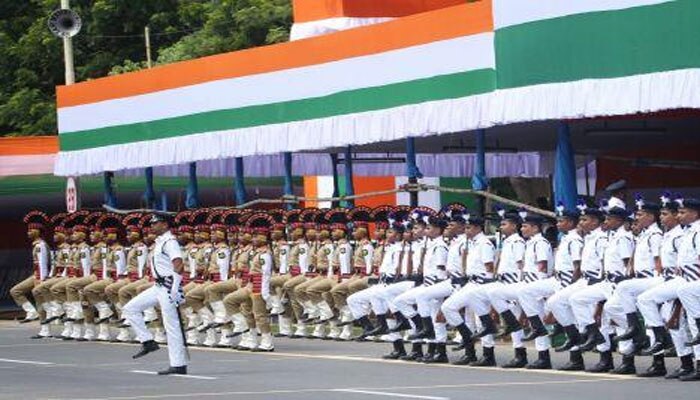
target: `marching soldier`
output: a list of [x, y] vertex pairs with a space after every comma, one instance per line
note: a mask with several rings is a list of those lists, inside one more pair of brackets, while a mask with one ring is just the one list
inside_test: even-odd
[[16, 304], [22, 307], [26, 314], [24, 320], [20, 321], [26, 323], [39, 319], [44, 310], [37, 311], [37, 307], [31, 303], [27, 297], [31, 292], [34, 287], [47, 278], [49, 272], [50, 252], [48, 245], [42, 236], [48, 222], [48, 217], [43, 213], [39, 211], [33, 211], [24, 216], [24, 221], [27, 226], [27, 236], [32, 242], [32, 275], [22, 281], [11, 288], [10, 293]]
[[[125, 276], [105, 289], [105, 293], [117, 310], [122, 323], [126, 322], [122, 311], [123, 307], [131, 298], [135, 297], [135, 287], [143, 283], [140, 281], [144, 275], [144, 271], [148, 255], [148, 246], [142, 241], [141, 234], [142, 230], [140, 224], [143, 217], [140, 213], [134, 213], [126, 216], [122, 221], [126, 228], [127, 236], [125, 236], [130, 246], [126, 250], [126, 267]], [[131, 332], [126, 326], [120, 328], [118, 335], [116, 340], [122, 342], [131, 342]]]
[[303, 315], [303, 308], [299, 300], [296, 295], [296, 287], [307, 281], [307, 275], [310, 271], [312, 263], [311, 245], [307, 239], [307, 233], [310, 238], [316, 236], [316, 230], [315, 217], [318, 211], [310, 208], [301, 211], [296, 218], [296, 211], [290, 211], [287, 215], [287, 220], [291, 222], [290, 228], [293, 229], [291, 238], [292, 240], [292, 245], [290, 249], [289, 268], [291, 277], [282, 285], [281, 296], [288, 299], [288, 305], [296, 322], [296, 329], [292, 336], [293, 338], [306, 337], [306, 326], [302, 319]]
[[[207, 327], [213, 320], [213, 314], [204, 303], [205, 298], [206, 278], [206, 272], [209, 267], [211, 255], [213, 247], [210, 241], [210, 229], [206, 222], [209, 212], [205, 209], [200, 209], [195, 211], [190, 215], [189, 222], [194, 228], [194, 240], [197, 245], [198, 250], [195, 260], [195, 270], [193, 279], [194, 285], [185, 295], [184, 308], [192, 308], [192, 312], [198, 315], [201, 323], [197, 330]], [[188, 344], [195, 345], [199, 344], [199, 338], [197, 333], [188, 334]]]
[[274, 345], [272, 341], [272, 336], [267, 302], [270, 296], [270, 280], [273, 268], [273, 257], [268, 238], [270, 228], [274, 223], [274, 219], [266, 213], [255, 213], [248, 218], [246, 224], [253, 234], [252, 244], [255, 248], [255, 252], [250, 262], [250, 281], [248, 285], [252, 310], [255, 321], [255, 326], [262, 336], [259, 344], [255, 343], [258, 339], [252, 335], [250, 348], [254, 351], [270, 352], [274, 351]]

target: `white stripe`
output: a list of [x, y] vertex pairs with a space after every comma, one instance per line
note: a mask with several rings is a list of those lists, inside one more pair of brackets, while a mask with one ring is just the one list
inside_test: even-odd
[[333, 392], [342, 392], [364, 394], [382, 396], [392, 397], [407, 398], [419, 399], [434, 400], [450, 400], [446, 397], [426, 396], [416, 395], [396, 393], [386, 392], [381, 392], [364, 390], [346, 389], [337, 389]]
[[294, 23], [291, 28], [290, 37], [291, 41], [312, 37], [331, 33], [339, 31], [361, 27], [389, 21], [396, 19], [391, 17], [371, 17], [365, 18], [343, 17], [337, 17], [299, 23]]
[[319, 149], [396, 140], [412, 136], [417, 137], [473, 130], [501, 124], [562, 118], [567, 119], [628, 114], [678, 108], [700, 108], [700, 91], [687, 89], [700, 86], [700, 69], [689, 69], [610, 79], [590, 80], [523, 87], [463, 98], [423, 103], [370, 112], [338, 116], [328, 118], [209, 133], [60, 153], [56, 163], [55, 174], [63, 176], [77, 175], [161, 165], [173, 165], [202, 160]]
[[0, 177], [22, 175], [49, 174], [53, 172], [56, 154], [43, 154], [39, 155], [22, 155], [0, 156]]
[[14, 363], [19, 364], [43, 365], [53, 365], [56, 363], [48, 362], [34, 361], [22, 360], [10, 359], [0, 358], [0, 362]]
[[[174, 377], [185, 378], [205, 380], [214, 380], [218, 379], [216, 377], [204, 376], [194, 375], [171, 374], [166, 376]], [[132, 370], [128, 372], [140, 374], [154, 375], [158, 375], [158, 373], [153, 371], [139, 370]]]
[[577, 14], [590, 12], [625, 9], [634, 7], [664, 3], [675, 0], [587, 0], [583, 1], [569, 0], [499, 0], [493, 2], [494, 28], [498, 29], [514, 25]]
[[216, 110], [230, 109], [324, 96], [350, 90], [373, 87], [442, 75], [494, 67], [495, 61], [493, 39], [493, 32], [468, 36], [366, 56], [358, 57], [322, 64], [230, 79], [221, 80], [141, 95], [58, 109], [59, 132], [64, 133], [161, 119], [194, 114]]

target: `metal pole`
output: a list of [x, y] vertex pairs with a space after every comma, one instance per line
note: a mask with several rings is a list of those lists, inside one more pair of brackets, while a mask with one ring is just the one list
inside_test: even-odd
[[144, 171], [145, 178], [146, 182], [146, 188], [144, 194], [144, 199], [146, 203], [146, 208], [155, 208], [156, 197], [154, 189], [153, 176], [153, 167], [147, 167]]
[[[71, 85], [75, 83], [74, 60], [73, 54], [72, 39], [71, 37], [63, 37], [64, 63], [65, 85]], [[81, 206], [81, 193], [80, 178], [77, 176], [73, 177], [75, 184], [75, 196], [77, 204], [77, 209], [80, 210]], [[61, 9], [69, 9], [70, 7], [69, 0], [61, 0]]]
[[189, 165], [189, 177], [187, 189], [186, 194], [185, 207], [189, 209], [195, 208], [199, 207], [198, 187], [197, 174], [197, 167], [196, 162], [191, 162]]
[[147, 66], [149, 69], [152, 68], [151, 45], [150, 44], [150, 33], [148, 25], [144, 28], [145, 36], [146, 57], [147, 59]]
[[[353, 171], [352, 156], [352, 146], [346, 146], [344, 154], [344, 164], [345, 186], [345, 195], [348, 196], [354, 195]], [[343, 205], [347, 208], [354, 208], [354, 200], [346, 200]]]
[[[332, 163], [332, 168], [333, 196], [331, 197], [337, 198], [340, 194], [339, 190], [338, 177], [337, 164], [338, 166], [338, 155], [335, 153], [331, 153], [330, 155]], [[335, 208], [339, 206], [339, 204], [337, 201], [333, 201], [331, 207]]]
[[[486, 190], [488, 186], [488, 180], [486, 176], [485, 163], [485, 130], [481, 129], [476, 131], [476, 155], [474, 163], [474, 173], [472, 177], [472, 189], [477, 190]], [[477, 196], [477, 207], [480, 214], [484, 215], [484, 201], [482, 197]]]
[[237, 157], [234, 159], [235, 165], [234, 192], [236, 202], [237, 206], [246, 202], [246, 191], [244, 181], [244, 174], [243, 157]]
[[[418, 183], [418, 179], [423, 177], [416, 163], [415, 139], [409, 136], [406, 140], [406, 163], [408, 182], [409, 184], [413, 184]], [[418, 192], [410, 192], [410, 207], [418, 207]]]
[[107, 171], [103, 173], [104, 195], [104, 203], [111, 207], [117, 208], [117, 202], [113, 186], [113, 182], [112, 180], [114, 175], [112, 171]]
[[[293, 195], [292, 169], [292, 152], [283, 152], [284, 170], [284, 182], [283, 191], [284, 195], [291, 196]], [[288, 209], [292, 209], [294, 205], [290, 204], [286, 204], [285, 207]]]

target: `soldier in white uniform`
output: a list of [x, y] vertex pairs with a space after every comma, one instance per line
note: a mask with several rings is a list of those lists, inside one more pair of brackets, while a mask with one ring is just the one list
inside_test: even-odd
[[688, 342], [688, 346], [695, 346], [696, 364], [695, 372], [681, 377], [681, 381], [700, 381], [700, 355], [698, 351], [700, 344], [700, 200], [694, 199], [682, 199], [679, 208], [679, 219], [682, 224], [687, 226], [679, 250], [679, 265], [686, 282], [680, 285], [677, 291], [680, 300], [686, 312], [689, 328], [694, 337]]
[[[538, 280], [528, 285], [520, 292], [520, 303], [528, 318], [538, 315], [541, 319], [548, 309], [554, 314], [569, 339], [569, 345], [562, 346], [558, 351], [569, 350], [571, 345], [578, 342], [578, 329], [574, 323], [573, 316], [568, 305], [571, 294], [577, 291], [585, 282], [574, 284], [579, 278], [583, 244], [583, 240], [577, 230], [577, 226], [579, 222], [579, 212], [571, 210], [565, 210], [563, 206], [557, 206], [557, 229], [562, 236], [557, 247], [554, 264], [555, 274], [552, 278]], [[569, 364], [565, 365], [562, 369], [567, 370], [584, 370], [583, 361], [580, 352], [574, 351], [570, 353], [571, 359]]]
[[[637, 298], [637, 306], [644, 319], [646, 326], [654, 332], [655, 343], [648, 349], [644, 350], [643, 355], [663, 356], [665, 351], [675, 347], [676, 353], [682, 363], [680, 367], [666, 375], [666, 379], [675, 379], [694, 372], [693, 355], [693, 348], [687, 345], [688, 340], [686, 319], [682, 316], [683, 312], [677, 296], [677, 289], [685, 282], [678, 268], [678, 253], [684, 233], [683, 228], [678, 219], [678, 202], [672, 199], [670, 194], [663, 194], [661, 200], [660, 221], [665, 231], [663, 236], [660, 255], [663, 272], [664, 282], [647, 290]], [[696, 355], [700, 355], [700, 346], [695, 346], [699, 350]], [[667, 329], [667, 324], [674, 326]], [[668, 340], [669, 332], [672, 339]]]
[[142, 344], [142, 348], [133, 358], [138, 358], [159, 349], [158, 345], [153, 339], [153, 335], [146, 327], [143, 315], [143, 311], [148, 308], [159, 305], [163, 318], [166, 331], [170, 364], [169, 368], [158, 372], [159, 375], [178, 374], [187, 374], [187, 366], [188, 358], [183, 329], [178, 310], [178, 306], [184, 302], [184, 297], [181, 284], [182, 280], [181, 274], [184, 268], [183, 257], [180, 247], [176, 239], [169, 229], [168, 217], [156, 214], [151, 219], [151, 228], [158, 236], [156, 240], [152, 258], [152, 273], [156, 280], [156, 284], [135, 297], [125, 305], [123, 311], [138, 339]]
[[[591, 285], [571, 296], [570, 300], [575, 317], [580, 327], [584, 327], [587, 336], [586, 340], [580, 347], [582, 352], [591, 351], [597, 344], [602, 360], [590, 371], [595, 372], [605, 372], [613, 369], [610, 340], [609, 336], [612, 332], [609, 315], [603, 312], [600, 329], [595, 321], [596, 306], [600, 302], [609, 300], [612, 296], [616, 285], [627, 278], [628, 263], [634, 252], [634, 239], [631, 233], [625, 229], [625, 222], [628, 216], [628, 212], [620, 208], [614, 207], [607, 210], [605, 224], [609, 231], [609, 238], [603, 258], [604, 280]], [[623, 356], [623, 362], [619, 368], [613, 370], [614, 373], [627, 374], [635, 374], [634, 360], [633, 356]], [[631, 354], [632, 341], [622, 341], [619, 348], [623, 354]]]

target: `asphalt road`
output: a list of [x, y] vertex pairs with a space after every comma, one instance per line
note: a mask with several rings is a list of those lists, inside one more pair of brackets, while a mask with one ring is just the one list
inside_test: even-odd
[[[572, 372], [511, 370], [421, 364], [381, 360], [381, 355], [389, 350], [389, 344], [277, 339], [275, 353], [253, 353], [222, 349], [190, 348], [191, 362], [188, 376], [156, 376], [154, 372], [167, 366], [167, 353], [164, 349], [136, 362], [131, 359], [131, 354], [137, 351], [137, 345], [84, 342], [66, 342], [54, 339], [32, 340], [27, 338], [36, 331], [36, 326], [22, 326], [10, 321], [1, 321], [0, 326], [0, 399], [217, 399], [336, 399], [340, 400], [396, 398], [417, 399], [520, 399], [524, 400], [561, 399], [571, 400], [610, 399], [697, 399], [700, 392], [700, 383], [669, 381], [662, 378], [645, 379], [633, 377]], [[496, 351], [500, 362], [506, 362], [513, 352], [508, 345], [499, 345]], [[553, 361], [557, 366], [566, 362], [566, 355], [555, 355]], [[638, 369], [645, 368], [651, 360], [639, 358]], [[597, 361], [597, 354], [586, 355], [587, 365]], [[668, 368], [676, 368], [677, 360], [668, 360]], [[528, 352], [533, 358], [536, 352], [532, 349]]]

